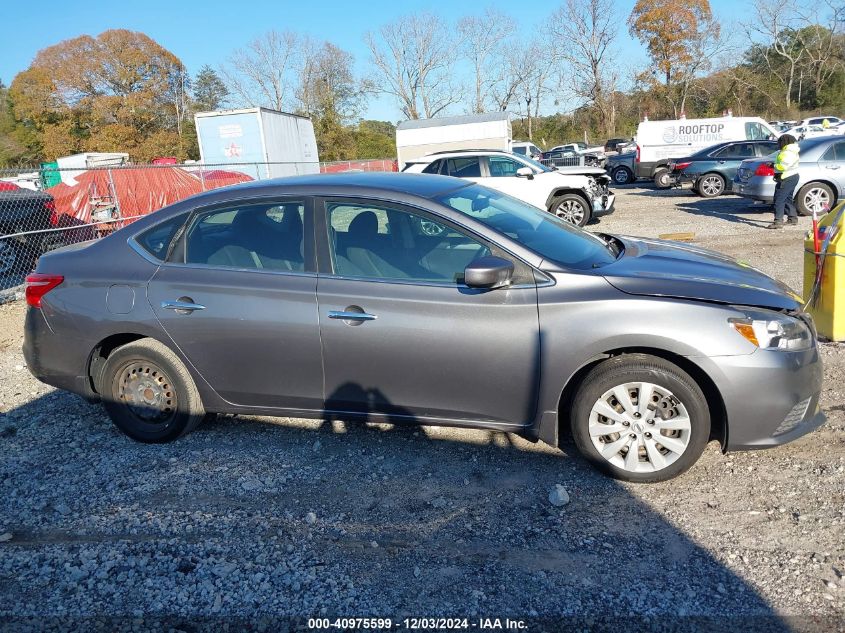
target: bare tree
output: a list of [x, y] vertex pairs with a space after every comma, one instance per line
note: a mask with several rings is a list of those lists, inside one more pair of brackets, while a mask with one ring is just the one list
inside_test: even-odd
[[797, 46], [793, 35], [799, 25], [800, 17], [795, 0], [755, 0], [755, 9], [752, 13], [752, 19], [745, 23], [745, 28], [751, 40], [763, 40], [760, 50], [768, 70], [772, 76], [777, 78], [784, 88], [784, 101], [787, 109], [791, 109], [793, 89], [800, 65], [806, 53], [803, 47]]
[[433, 118], [460, 100], [460, 94], [450, 80], [450, 67], [454, 60], [453, 38], [442, 19], [432, 14], [423, 13], [402, 17], [381, 27], [376, 34], [367, 33], [365, 37], [377, 74], [372, 85], [376, 91], [395, 96], [403, 113], [408, 119]]
[[230, 91], [247, 106], [263, 106], [282, 111], [288, 104], [293, 105], [292, 90], [295, 72], [301, 61], [302, 38], [294, 32], [288, 31], [281, 32], [270, 31], [249, 43], [246, 48], [235, 50], [228, 62], [221, 67], [221, 73]]
[[616, 58], [612, 47], [618, 33], [618, 26], [621, 22], [612, 0], [566, 0], [551, 17], [549, 27], [557, 54], [568, 64], [570, 73], [562, 73], [565, 86], [570, 88], [583, 100], [597, 111], [603, 130], [609, 135], [615, 134], [616, 109], [614, 97], [618, 80]]
[[484, 113], [491, 100], [496, 107], [497, 99], [490, 94], [501, 76], [504, 57], [501, 50], [504, 42], [513, 35], [516, 25], [513, 19], [492, 7], [488, 7], [482, 15], [467, 16], [458, 21], [457, 28], [460, 39], [460, 48], [466, 58], [472, 64], [474, 75], [474, 93], [472, 109], [476, 113]]
[[713, 17], [702, 21], [696, 37], [691, 40], [691, 58], [677, 67], [674, 89], [669, 91], [668, 96], [677, 117], [686, 112], [686, 104], [695, 82], [707, 71], [711, 70], [719, 57], [734, 50], [735, 46], [730, 38], [723, 37], [720, 25]]
[[539, 116], [542, 104], [551, 90], [551, 78], [555, 69], [555, 58], [535, 43], [526, 44], [514, 43], [505, 56], [501, 74], [492, 90], [493, 98], [500, 110], [513, 108], [526, 119], [529, 140], [533, 140], [533, 120]]

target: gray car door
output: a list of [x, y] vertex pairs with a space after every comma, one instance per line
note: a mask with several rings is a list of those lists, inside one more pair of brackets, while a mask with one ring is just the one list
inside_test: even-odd
[[818, 164], [820, 171], [824, 177], [834, 182], [838, 192], [845, 191], [845, 140], [833, 144], [826, 150]]
[[223, 399], [238, 405], [300, 409], [319, 409], [322, 405], [322, 368], [316, 298], [316, 273], [313, 249], [312, 214], [306, 200], [239, 201], [196, 212], [166, 264], [162, 265], [148, 284], [148, 299], [165, 332], [209, 384]]
[[476, 236], [419, 211], [384, 202], [355, 200], [326, 200], [323, 214], [317, 212], [318, 248], [321, 254], [318, 299], [324, 363], [326, 407], [329, 411], [395, 415], [416, 419], [484, 420], [521, 425], [533, 419], [537, 394], [540, 347], [536, 287], [530, 267], [518, 261], [512, 287], [487, 291], [468, 288], [462, 282], [464, 267], [479, 256], [502, 253]]

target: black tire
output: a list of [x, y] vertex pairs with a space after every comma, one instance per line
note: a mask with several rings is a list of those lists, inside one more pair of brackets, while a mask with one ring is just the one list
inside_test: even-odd
[[[701, 389], [689, 375], [671, 362], [645, 354], [625, 354], [601, 362], [587, 374], [579, 387], [574, 399], [570, 418], [572, 435], [576, 445], [583, 456], [597, 468], [614, 478], [637, 483], [648, 483], [668, 480], [684, 472], [697, 461], [709, 440], [710, 430], [710, 417], [706, 399]], [[603, 457], [590, 434], [590, 420], [594, 406], [599, 406], [608, 391], [625, 384], [638, 382], [654, 384], [670, 396], [654, 393], [658, 399], [649, 399], [655, 409], [648, 408], [649, 414], [637, 420], [630, 416], [622, 432], [597, 437], [596, 442], [603, 446], [622, 440], [628, 435], [637, 441], [637, 464], [645, 469], [651, 468], [652, 460], [645, 445], [647, 441], [669, 463], [665, 467], [645, 472], [633, 472], [610, 462], [609, 458], [625, 463], [620, 451], [628, 448], [623, 446], [607, 458]], [[675, 416], [682, 417], [684, 409], [689, 421], [689, 430], [660, 430], [654, 424], [666, 423]], [[681, 444], [686, 441], [685, 449], [676, 455], [652, 437], [658, 435]], [[654, 415], [661, 412], [660, 420]], [[597, 424], [603, 418], [596, 417]]]
[[586, 199], [579, 195], [574, 193], [565, 193], [554, 198], [550, 204], [549, 208], [549, 212], [564, 220], [582, 228], [588, 223], [592, 216], [592, 211]]
[[22, 272], [23, 268], [21, 264], [21, 249], [19, 243], [12, 239], [0, 239], [0, 277], [11, 275], [17, 272]]
[[614, 168], [611, 174], [614, 183], [618, 185], [625, 185], [634, 182], [635, 177], [633, 171], [629, 168], [625, 166], [619, 166]]
[[696, 183], [696, 189], [698, 194], [704, 198], [714, 198], [724, 194], [726, 187], [726, 181], [722, 175], [714, 172], [708, 172], [701, 176]]
[[659, 189], [667, 189], [671, 187], [671, 177], [669, 169], [664, 167], [662, 167], [657, 169], [654, 173], [653, 179], [656, 187]]
[[[169, 348], [154, 339], [144, 338], [113, 350], [105, 362], [98, 386], [105, 408], [114, 423], [124, 434], [137, 441], [145, 443], [163, 443], [172, 441], [192, 431], [204, 417], [205, 413], [200, 395], [192, 378], [182, 362]], [[150, 398], [150, 404], [138, 400], [135, 406], [130, 406], [126, 398]]]
[[[824, 183], [818, 182], [812, 182], [803, 186], [799, 191], [795, 199], [795, 203], [798, 213], [804, 216], [810, 216], [814, 213], [809, 199], [814, 192], [826, 197], [828, 208], [833, 208], [836, 198], [831, 187]], [[826, 211], [819, 209], [822, 214]]]

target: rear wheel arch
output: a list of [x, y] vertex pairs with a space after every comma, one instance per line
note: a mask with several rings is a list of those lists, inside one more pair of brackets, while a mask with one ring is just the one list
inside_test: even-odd
[[706, 399], [711, 419], [710, 440], [717, 439], [723, 451], [727, 447], [728, 435], [727, 415], [723, 399], [716, 385], [703, 369], [686, 357], [662, 349], [645, 347], [630, 347], [609, 350], [593, 357], [580, 366], [567, 381], [562, 390], [558, 402], [558, 445], [562, 444], [565, 438], [571, 441], [571, 419], [570, 414], [574, 398], [585, 377], [595, 367], [608, 359], [627, 354], [644, 354], [660, 358], [674, 364], [689, 375], [698, 385]]
[[839, 191], [839, 189], [833, 182], [822, 179], [814, 179], [796, 188], [794, 195], [794, 199], [796, 206], [802, 215], [811, 215], [811, 212], [807, 213], [802, 207], [800, 199], [804, 191], [811, 187], [813, 185], [823, 185], [832, 191], [832, 199], [830, 202], [831, 209], [835, 205], [837, 200], [841, 197], [843, 192]]
[[[92, 389], [95, 393], [100, 394], [100, 380], [104, 366], [106, 361], [113, 351], [127, 344], [143, 339], [159, 340], [147, 334], [142, 334], [135, 332], [124, 332], [111, 335], [103, 339], [93, 348], [88, 360], [87, 370]], [[169, 347], [164, 341], [157, 341]]]

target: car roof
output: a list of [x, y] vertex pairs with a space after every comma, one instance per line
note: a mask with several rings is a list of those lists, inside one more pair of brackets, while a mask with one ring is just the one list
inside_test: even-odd
[[512, 152], [508, 152], [504, 150], [488, 149], [464, 149], [460, 150], [447, 150], [429, 153], [424, 156], [427, 157], [435, 157], [433, 156], [441, 157], [451, 155], [495, 154], [499, 154], [512, 155]]

